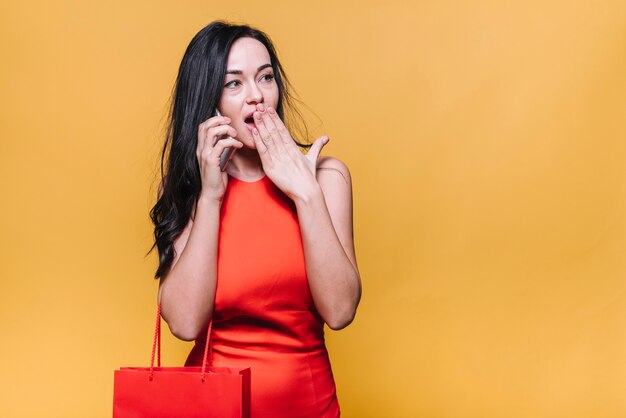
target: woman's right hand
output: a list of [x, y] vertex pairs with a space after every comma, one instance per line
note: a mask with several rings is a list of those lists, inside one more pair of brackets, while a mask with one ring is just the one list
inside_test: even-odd
[[[220, 158], [223, 151], [227, 148], [241, 148], [244, 144], [232, 138], [237, 135], [237, 131], [228, 124], [231, 122], [230, 118], [223, 116], [214, 116], [200, 124], [198, 128], [198, 140], [196, 154], [200, 169], [201, 179], [202, 184], [201, 197], [212, 199], [222, 202], [221, 201], [226, 190], [228, 180], [226, 172], [220, 171]], [[222, 135], [227, 135], [231, 137], [219, 140]]]

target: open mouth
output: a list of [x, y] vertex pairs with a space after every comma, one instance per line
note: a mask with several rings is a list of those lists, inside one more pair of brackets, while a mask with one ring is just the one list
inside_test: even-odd
[[252, 116], [245, 118], [244, 122], [248, 127], [251, 130], [256, 127], [255, 126], [254, 121]]

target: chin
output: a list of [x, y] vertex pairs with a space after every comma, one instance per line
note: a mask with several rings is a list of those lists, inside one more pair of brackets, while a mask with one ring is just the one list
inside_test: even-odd
[[240, 149], [252, 149], [256, 150], [256, 145], [253, 139], [251, 138], [247, 139], [249, 138], [241, 139], [243, 138], [235, 138], [243, 144], [243, 147]]

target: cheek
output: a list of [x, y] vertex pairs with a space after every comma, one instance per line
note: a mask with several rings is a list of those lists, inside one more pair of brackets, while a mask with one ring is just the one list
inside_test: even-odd
[[269, 94], [268, 101], [268, 105], [272, 106], [275, 110], [278, 104], [279, 95], [277, 87]]
[[226, 95], [226, 93], [223, 93], [218, 104], [218, 108], [220, 112], [223, 116], [227, 116], [233, 118], [238, 114], [237, 105], [237, 100], [233, 98]]

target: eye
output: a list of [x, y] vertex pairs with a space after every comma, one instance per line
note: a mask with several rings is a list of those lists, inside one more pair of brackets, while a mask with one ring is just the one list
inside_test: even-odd
[[224, 85], [226, 86], [223, 87], [227, 88], [231, 88], [235, 87], [236, 83], [240, 83], [239, 82], [238, 80], [234, 80], [230, 82]]
[[263, 74], [262, 79], [263, 79], [267, 81], [270, 81], [274, 79], [274, 75], [270, 73], [268, 73], [264, 75]]

